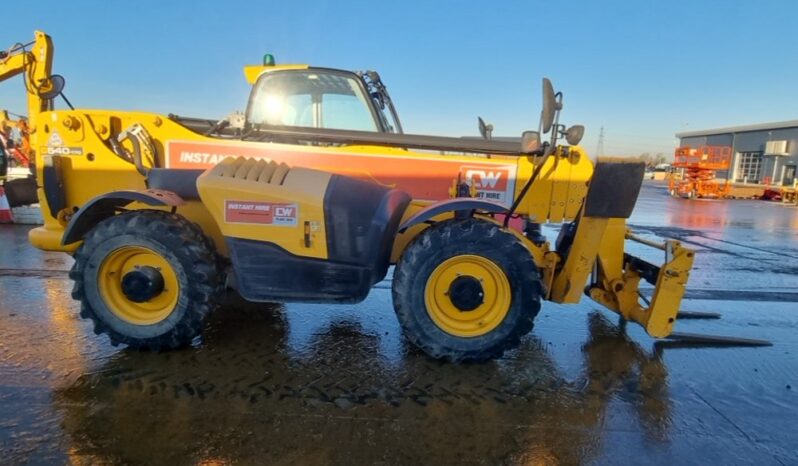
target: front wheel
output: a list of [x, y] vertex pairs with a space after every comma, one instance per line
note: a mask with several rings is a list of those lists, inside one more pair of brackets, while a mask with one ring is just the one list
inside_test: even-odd
[[81, 302], [81, 317], [93, 320], [95, 333], [107, 333], [113, 345], [123, 344], [136, 349], [164, 350], [187, 345], [202, 331], [204, 319], [214, 310], [222, 289], [222, 278], [211, 243], [198, 227], [181, 216], [162, 211], [140, 210], [113, 216], [100, 222], [86, 237], [75, 255], [75, 262], [69, 276], [74, 280], [73, 298]]
[[537, 269], [529, 252], [517, 238], [493, 223], [475, 219], [445, 221], [425, 230], [407, 247], [395, 269], [392, 288], [394, 307], [405, 334], [415, 345], [434, 358], [456, 361], [481, 361], [501, 356], [507, 350], [517, 346], [523, 336], [532, 330], [534, 319], [540, 308], [542, 289]]

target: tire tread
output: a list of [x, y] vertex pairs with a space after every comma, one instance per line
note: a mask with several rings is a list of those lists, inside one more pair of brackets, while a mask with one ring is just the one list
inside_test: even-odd
[[[94, 334], [107, 333], [113, 346], [123, 344], [134, 349], [145, 350], [165, 350], [178, 348], [190, 344], [193, 339], [202, 332], [204, 321], [217, 306], [223, 285], [220, 261], [210, 240], [197, 225], [178, 214], [156, 210], [135, 210], [113, 216], [98, 223], [86, 236], [74, 255], [75, 261], [68, 275], [74, 282], [72, 298], [81, 302], [80, 317], [93, 321]], [[172, 246], [171, 251], [182, 264], [191, 264], [191, 268], [186, 267], [185, 271], [189, 278], [187, 283], [180, 285], [188, 287], [186, 294], [190, 301], [184, 315], [170, 331], [153, 338], [137, 338], [122, 334], [104, 323], [102, 319], [93, 309], [85, 292], [85, 271], [91, 252], [95, 246], [111, 238], [134, 231], [152, 234], [158, 237], [160, 242]]]
[[[534, 320], [540, 309], [540, 299], [543, 289], [536, 266], [530, 253], [517, 238], [493, 223], [472, 218], [442, 222], [425, 230], [408, 245], [394, 271], [392, 294], [396, 314], [407, 338], [416, 346], [431, 357], [456, 362], [477, 362], [501, 357], [505, 352], [518, 346], [522, 338], [533, 329]], [[424, 326], [434, 324], [428, 319], [418, 319], [418, 312], [426, 313], [426, 309], [414, 309], [412, 303], [418, 301], [417, 294], [425, 291], [410, 283], [424, 263], [446, 245], [455, 241], [466, 243], [475, 249], [492, 248], [502, 255], [513, 259], [516, 270], [510, 275], [519, 275], [519, 282], [510, 285], [524, 287], [522, 294], [530, 299], [523, 303], [512, 303], [524, 307], [508, 336], [481, 349], [466, 351], [450, 347], [430, 337]]]

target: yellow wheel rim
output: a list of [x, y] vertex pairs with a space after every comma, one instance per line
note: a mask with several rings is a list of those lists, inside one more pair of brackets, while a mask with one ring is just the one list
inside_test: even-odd
[[[100, 266], [98, 277], [98, 288], [101, 296], [110, 311], [119, 318], [130, 323], [140, 325], [151, 325], [162, 321], [169, 316], [177, 304], [180, 288], [176, 273], [168, 261], [159, 254], [152, 250], [141, 246], [125, 246], [109, 253]], [[145, 266], [153, 267], [160, 272], [164, 282], [163, 291], [146, 302], [135, 302], [130, 300], [122, 290], [122, 279], [128, 273]]]
[[[485, 257], [474, 255], [459, 255], [451, 258], [443, 262], [434, 269], [427, 282], [425, 289], [425, 302], [428, 314], [439, 328], [449, 334], [462, 337], [476, 337], [484, 335], [496, 328], [505, 318], [511, 306], [511, 288], [507, 276], [499, 266]], [[450, 296], [451, 284], [461, 277], [469, 277], [478, 280], [482, 291], [482, 302], [473, 309], [464, 311], [457, 307]]]

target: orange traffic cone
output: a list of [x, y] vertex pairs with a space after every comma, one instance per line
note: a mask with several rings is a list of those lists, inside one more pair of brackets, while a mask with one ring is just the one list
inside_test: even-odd
[[13, 223], [13, 216], [3, 187], [0, 187], [0, 223]]

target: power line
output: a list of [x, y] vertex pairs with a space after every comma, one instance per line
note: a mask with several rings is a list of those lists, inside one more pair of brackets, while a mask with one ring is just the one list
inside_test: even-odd
[[605, 127], [601, 126], [595, 156], [597, 158], [599, 157], [603, 157], [604, 151], [604, 128]]

